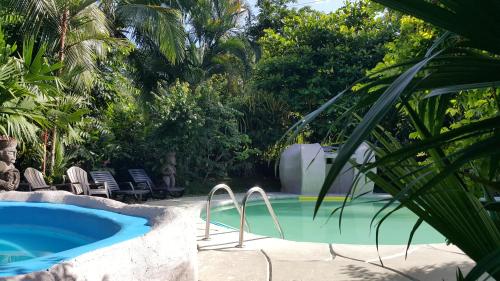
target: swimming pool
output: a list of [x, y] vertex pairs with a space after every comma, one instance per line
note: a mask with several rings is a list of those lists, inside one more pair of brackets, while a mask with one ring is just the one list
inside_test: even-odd
[[9, 202], [1, 201], [0, 209], [0, 277], [23, 274], [46, 269], [57, 263], [77, 256], [87, 252], [133, 238], [147, 233], [150, 229], [146, 218], [124, 215], [104, 210], [87, 208], [64, 204], [24, 202]]
[[[339, 230], [339, 212], [329, 219], [330, 213], [343, 203], [334, 201], [324, 201], [316, 217], [313, 221], [314, 201], [300, 201], [296, 199], [276, 199], [271, 202], [283, 230], [285, 239], [295, 241], [368, 245], [375, 244], [375, 228], [370, 228], [370, 222], [374, 215], [384, 204], [380, 202], [372, 203], [353, 204], [345, 208], [342, 219], [342, 226]], [[379, 244], [392, 245], [406, 244], [412, 228], [417, 220], [417, 216], [408, 209], [401, 209], [384, 221], [380, 229]], [[255, 201], [247, 204], [247, 220], [251, 232], [260, 235], [274, 237], [280, 237], [266, 208], [262, 201]], [[239, 229], [239, 214], [233, 206], [222, 206], [212, 209], [211, 214], [211, 221], [216, 224], [221, 224], [228, 227]], [[412, 244], [444, 243], [445, 239], [442, 235], [426, 223], [422, 223], [413, 238]]]

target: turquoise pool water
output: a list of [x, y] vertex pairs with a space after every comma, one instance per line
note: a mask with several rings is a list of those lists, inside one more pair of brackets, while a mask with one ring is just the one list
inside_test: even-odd
[[[286, 240], [345, 244], [355, 244], [366, 245], [375, 244], [375, 228], [370, 229], [370, 221], [375, 214], [385, 203], [365, 203], [346, 207], [342, 219], [341, 233], [339, 229], [339, 214], [337, 213], [328, 220], [330, 213], [337, 207], [341, 206], [341, 202], [324, 202], [316, 218], [313, 221], [313, 213], [315, 202], [304, 202], [296, 200], [272, 200], [271, 202], [283, 230]], [[389, 245], [406, 244], [412, 228], [418, 217], [408, 209], [401, 209], [384, 221], [381, 227], [379, 237], [379, 243]], [[262, 201], [258, 201], [247, 204], [247, 220], [250, 228], [250, 232], [261, 235], [275, 237], [279, 237], [279, 233], [276, 229], [266, 207]], [[211, 216], [212, 222], [239, 229], [239, 214], [235, 208], [227, 206], [212, 209]], [[412, 244], [445, 243], [444, 237], [429, 225], [423, 223], [416, 232], [412, 240]]]
[[129, 216], [107, 211], [62, 204], [18, 202], [0, 202], [0, 277], [22, 274], [46, 269], [59, 262], [75, 257], [84, 253], [141, 235], [149, 231], [148, 221], [144, 218]]

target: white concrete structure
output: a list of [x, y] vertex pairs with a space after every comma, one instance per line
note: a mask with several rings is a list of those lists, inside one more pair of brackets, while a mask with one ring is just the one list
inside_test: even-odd
[[[282, 191], [290, 193], [305, 195], [317, 196], [321, 188], [337, 154], [335, 151], [325, 151], [321, 145], [316, 144], [295, 144], [287, 148], [281, 155], [279, 168]], [[329, 193], [345, 195], [349, 190], [355, 181], [354, 195], [360, 194], [373, 191], [374, 184], [363, 174], [358, 175], [358, 171], [349, 163], [344, 166], [339, 176], [330, 187]], [[363, 143], [355, 152], [352, 157], [357, 163], [370, 162], [375, 162], [375, 157], [369, 148], [367, 144]]]
[[41, 192], [6, 192], [0, 193], [0, 201], [19, 201], [69, 204], [83, 207], [101, 209], [127, 215], [143, 217], [149, 220], [152, 230], [142, 236], [92, 251], [53, 266], [46, 271], [40, 271], [12, 277], [0, 278], [0, 280], [56, 280], [91, 281], [95, 280], [120, 281], [132, 280], [137, 281], [161, 280], [184, 281], [193, 281], [198, 280], [198, 271], [195, 226], [192, 219], [193, 215], [180, 208], [174, 207], [159, 207], [140, 205], [129, 205], [116, 201], [103, 198], [84, 196], [78, 196], [62, 191], [45, 191]]

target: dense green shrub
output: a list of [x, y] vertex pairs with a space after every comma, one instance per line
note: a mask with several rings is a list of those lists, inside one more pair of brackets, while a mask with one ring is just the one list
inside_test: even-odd
[[167, 89], [161, 91], [152, 110], [154, 115], [152, 120], [155, 124], [151, 134], [152, 138], [166, 151], [176, 151], [179, 164], [179, 172], [190, 178], [200, 177], [204, 179], [211, 177], [223, 177], [232, 172], [240, 172], [240, 165], [254, 152], [250, 147], [250, 138], [245, 134], [241, 133], [238, 120], [242, 117], [241, 113], [230, 106], [227, 102], [228, 98], [225, 92], [227, 81], [225, 77], [217, 75], [201, 84], [193, 90], [189, 89], [188, 84], [177, 82]]
[[[262, 58], [256, 66], [253, 84], [256, 89], [288, 104], [291, 113], [301, 116], [315, 109], [329, 99], [335, 93], [342, 90], [363, 76], [367, 70], [375, 66], [384, 56], [386, 51], [385, 44], [395, 36], [395, 29], [398, 25], [391, 25], [392, 18], [386, 16], [374, 6], [362, 1], [348, 4], [334, 13], [326, 14], [306, 9], [302, 9], [289, 14], [283, 20], [283, 27], [276, 30], [270, 29], [264, 30], [264, 36], [259, 39], [263, 52]], [[317, 142], [331, 130], [331, 120], [335, 120], [340, 114], [338, 109], [333, 109], [324, 116], [327, 121], [312, 125], [310, 139]], [[353, 104], [355, 100], [345, 101], [342, 106], [346, 107]], [[334, 128], [334, 135], [342, 129]], [[287, 122], [285, 128], [293, 123]], [[377, 12], [383, 16], [376, 17]]]
[[102, 132], [92, 135], [88, 147], [87, 153], [92, 152], [85, 160], [93, 160], [87, 165], [96, 168], [105, 166], [122, 171], [131, 168], [143, 167], [153, 172], [156, 177], [160, 177], [162, 167], [165, 162], [167, 153], [172, 151], [177, 153], [177, 172], [180, 185], [188, 185], [190, 181], [203, 181], [209, 178], [218, 178], [241, 173], [246, 167], [244, 161], [254, 153], [249, 136], [241, 132], [239, 124], [242, 113], [231, 107], [226, 93], [227, 81], [224, 76], [216, 75], [192, 89], [188, 83], [177, 81], [170, 85], [159, 85], [153, 100], [147, 102], [146, 108], [139, 106], [134, 97], [123, 98], [119, 103], [110, 105], [105, 114]]

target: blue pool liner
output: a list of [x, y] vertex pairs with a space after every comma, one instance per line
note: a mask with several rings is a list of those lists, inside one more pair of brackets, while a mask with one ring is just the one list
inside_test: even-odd
[[[86, 208], [73, 205], [63, 204], [31, 202], [20, 202], [0, 201], [0, 214], [2, 208], [20, 208], [30, 212], [47, 211], [56, 217], [48, 217], [46, 222], [49, 227], [52, 220], [63, 219], [69, 228], [73, 227], [77, 229], [83, 227], [88, 230], [95, 232], [95, 236], [103, 239], [74, 248], [51, 254], [26, 260], [9, 263], [0, 265], [0, 277], [6, 277], [29, 273], [48, 269], [52, 266], [63, 261], [71, 259], [83, 254], [140, 236], [150, 231], [151, 227], [148, 224], [148, 220], [141, 217], [130, 216], [108, 211], [97, 209]], [[71, 218], [72, 214], [77, 218], [90, 216], [96, 219], [87, 219], [83, 222], [88, 225], [81, 225], [82, 222]], [[113, 235], [106, 237], [100, 237], [99, 231], [103, 231], [106, 236], [112, 231]], [[3, 217], [0, 215], [0, 224], [5, 222]], [[9, 222], [17, 218], [5, 218]], [[20, 214], [20, 216], [25, 216], [28, 214]]]

